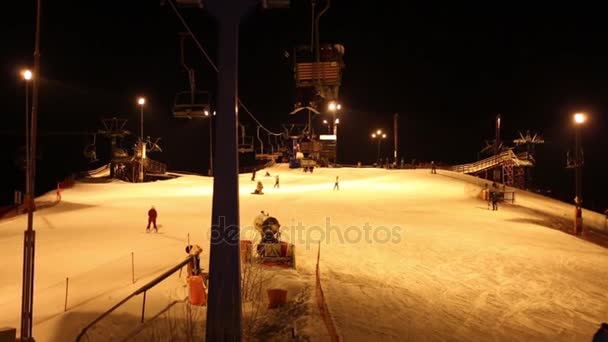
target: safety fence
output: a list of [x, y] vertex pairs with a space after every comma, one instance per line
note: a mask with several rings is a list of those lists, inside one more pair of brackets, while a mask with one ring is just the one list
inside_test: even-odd
[[[139, 295], [143, 295], [141, 310], [141, 317], [138, 323], [144, 323], [146, 308], [146, 296], [149, 291], [161, 282], [175, 273], [179, 271], [181, 276], [181, 271], [184, 266], [189, 263], [194, 262], [191, 258], [187, 258], [172, 267], [144, 285], [131, 293], [119, 302], [93, 320], [82, 329], [76, 339], [77, 342], [81, 341], [84, 336], [87, 336], [87, 332], [101, 321], [110, 315], [133, 298]], [[179, 301], [172, 301], [168, 307], [171, 307]], [[153, 319], [157, 318], [159, 314], [157, 314], [151, 318]], [[165, 308], [161, 312], [167, 309]], [[88, 340], [90, 340], [89, 336]]]
[[[102, 300], [113, 292], [128, 288], [142, 279], [148, 278], [172, 266], [171, 262], [159, 260], [158, 255], [163, 254], [158, 248], [149, 250], [137, 250], [107, 261], [102, 264], [77, 274], [69, 275], [62, 279], [51, 281], [38, 280], [34, 289], [35, 298], [34, 305], [34, 325], [39, 324], [70, 311], [81, 309], [86, 310], [87, 304], [93, 301]], [[0, 307], [9, 312], [18, 312], [21, 304], [21, 296], [15, 291], [15, 295], [0, 296]], [[0, 324], [11, 326], [18, 322], [18, 316]], [[60, 266], [69, 270], [70, 264]], [[170, 257], [165, 260], [175, 260]]]
[[317, 260], [316, 267], [316, 274], [315, 295], [320, 314], [332, 342], [339, 342], [340, 338], [339, 336], [332, 317], [327, 304], [322, 287], [320, 276], [320, 247], [321, 245], [319, 241], [318, 250]]

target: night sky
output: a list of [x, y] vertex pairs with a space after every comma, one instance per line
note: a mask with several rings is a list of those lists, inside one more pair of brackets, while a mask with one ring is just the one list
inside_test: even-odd
[[[400, 154], [408, 160], [460, 163], [476, 161], [485, 139], [493, 139], [495, 114], [503, 115], [503, 140], [516, 139], [518, 130], [530, 129], [542, 134], [547, 143], [538, 149], [539, 164], [533, 174], [537, 186], [571, 202], [574, 178], [571, 170], [565, 170], [565, 151], [573, 145], [572, 113], [582, 111], [590, 117], [584, 129], [585, 172], [583, 181], [585, 206], [599, 210], [608, 205], [603, 192], [608, 186], [605, 156], [608, 140], [604, 133], [608, 125], [605, 118], [608, 71], [607, 25], [601, 9], [578, 2], [537, 4], [452, 2], [444, 4], [426, 2], [333, 0], [329, 11], [321, 18], [321, 42], [344, 44], [346, 68], [340, 93], [342, 103], [339, 155], [342, 163], [373, 162], [377, 147], [369, 137], [372, 128], [388, 130], [390, 138], [383, 147], [383, 155], [392, 156], [392, 114], [399, 113]], [[127, 128], [138, 134], [139, 111], [135, 97], [146, 96], [145, 133], [161, 139], [164, 152], [150, 156], [168, 163], [170, 169], [205, 173], [208, 162], [207, 121], [174, 119], [170, 113], [175, 93], [186, 88], [186, 75], [180, 67], [178, 32], [184, 30], [169, 6], [160, 7], [159, 1], [44, 1], [43, 5], [41, 88], [39, 123], [40, 135], [39, 190], [47, 190], [70, 172], [99, 166], [87, 162], [81, 152], [93, 136], [85, 134], [101, 129], [100, 118], [116, 116], [129, 119]], [[291, 116], [295, 90], [288, 56], [295, 45], [310, 44], [310, 0], [292, 0], [292, 9], [270, 11], [254, 10], [241, 21], [239, 96], [259, 120], [270, 129], [279, 132], [282, 123], [304, 119]], [[0, 131], [3, 176], [1, 204], [11, 203], [15, 188], [23, 188], [23, 174], [14, 163], [24, 137], [24, 86], [18, 71], [33, 63], [35, 0], [11, 2], [12, 9], [2, 12], [1, 94], [2, 124]], [[210, 55], [215, 59], [217, 42], [215, 20], [205, 11], [188, 9], [181, 11]], [[190, 40], [185, 51], [188, 64], [195, 68], [199, 88], [215, 92], [216, 74]], [[255, 123], [241, 110], [240, 117], [251, 135], [255, 133]], [[107, 143], [98, 138], [98, 153], [103, 156]]]

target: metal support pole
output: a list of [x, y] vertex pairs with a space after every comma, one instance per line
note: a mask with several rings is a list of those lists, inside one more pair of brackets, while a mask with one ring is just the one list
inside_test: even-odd
[[379, 166], [381, 165], [380, 156], [380, 151], [381, 137], [378, 137], [378, 141], [377, 156], [377, 161]]
[[576, 124], [575, 131], [575, 189], [575, 206], [574, 229], [575, 235], [582, 235], [583, 231], [582, 204], [583, 201], [582, 196], [582, 157], [581, 153], [582, 149], [581, 144], [581, 129], [580, 124]]
[[132, 269], [132, 281], [133, 285], [135, 283], [134, 270], [134, 252], [131, 252]]
[[145, 322], [144, 321], [145, 312], [146, 296], [147, 291], [144, 291], [143, 294], [142, 310], [141, 317], [141, 323]]
[[143, 117], [143, 104], [140, 104], [140, 150], [140, 160], [139, 177], [139, 181], [142, 182], [144, 181], [144, 161], [145, 155], [144, 157], [145, 150], [144, 146]]
[[[500, 152], [500, 136], [501, 120], [501, 116], [499, 113], [496, 117], [495, 130], [494, 152], [494, 158], [498, 158], [498, 156]], [[496, 182], [501, 182], [501, 169], [499, 168], [495, 168], [493, 172], [493, 180]]]
[[209, 170], [208, 175], [213, 177], [213, 128], [212, 130], [213, 124], [213, 118], [214, 112], [212, 111], [209, 116]]
[[69, 278], [66, 277], [66, 286], [65, 297], [64, 308], [64, 312], [66, 312], [67, 311], [68, 295], [69, 282]]
[[333, 124], [334, 129], [333, 133], [335, 136], [335, 143], [334, 147], [335, 151], [334, 156], [334, 164], [338, 165], [338, 124], [336, 123], [335, 112], [334, 110], [333, 115], [334, 119]]
[[209, 9], [218, 19], [219, 42], [218, 51], [219, 70], [218, 75], [218, 109], [217, 113], [215, 155], [223, 157], [216, 160], [214, 174], [214, 186], [212, 206], [212, 217], [209, 280], [209, 293], [206, 326], [206, 341], [236, 342], [241, 340], [241, 321], [240, 260], [238, 166], [237, 132], [238, 128], [238, 52], [239, 26], [242, 14], [257, 4], [252, 0], [237, 0], [228, 2], [223, 0], [214, 0], [207, 3]]
[[398, 146], [398, 113], [395, 113], [394, 116], [394, 160], [395, 166], [397, 166]]
[[39, 99], [40, 65], [40, 52], [41, 0], [37, 0], [36, 26], [34, 58], [33, 85], [33, 94], [31, 115], [30, 146], [30, 155], [27, 161], [27, 183], [30, 184], [27, 199], [28, 214], [27, 221], [27, 229], [24, 233], [24, 252], [23, 269], [22, 292], [21, 323], [21, 342], [27, 342], [34, 341], [32, 336], [33, 318], [34, 274], [35, 258], [35, 231], [33, 228], [33, 218], [35, 189], [37, 118]]
[[25, 144], [26, 154], [25, 158], [26, 165], [25, 174], [26, 188], [25, 192], [26, 196], [25, 204], [29, 207], [30, 203], [28, 196], [31, 194], [30, 187], [30, 175], [29, 177], [30, 169], [31, 148], [30, 133], [30, 122], [29, 99], [29, 81], [26, 80], [25, 83]]

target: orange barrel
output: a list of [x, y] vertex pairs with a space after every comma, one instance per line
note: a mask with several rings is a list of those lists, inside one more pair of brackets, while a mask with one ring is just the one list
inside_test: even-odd
[[241, 240], [240, 243], [241, 262], [242, 264], [246, 263], [250, 263], [252, 258], [252, 241], [248, 240]]
[[196, 276], [192, 276], [188, 277], [189, 293], [190, 304], [195, 305], [199, 305], [203, 306], [207, 304], [207, 294], [206, 294], [202, 276], [197, 274]]
[[287, 290], [281, 289], [268, 289], [267, 291], [269, 302], [268, 308], [270, 309], [279, 307], [280, 306], [285, 305], [287, 296]]

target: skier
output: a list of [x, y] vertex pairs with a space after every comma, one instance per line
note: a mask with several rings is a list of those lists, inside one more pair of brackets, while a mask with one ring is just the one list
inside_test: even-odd
[[432, 174], [436, 174], [436, 167], [434, 161], [431, 161], [431, 172]]
[[269, 172], [267, 171], [266, 170], [265, 177], [270, 177], [271, 176]]
[[336, 176], [335, 183], [333, 189], [334, 190], [339, 190], [339, 176]]
[[193, 257], [193, 260], [189, 263], [188, 264], [187, 268], [188, 276], [199, 275], [201, 271], [200, 266], [200, 254], [201, 254], [203, 250], [202, 249], [199, 245], [188, 245], [185, 249], [186, 253], [191, 257]]
[[152, 206], [150, 210], [149, 208], [148, 215], [148, 224], [146, 230], [146, 232], [149, 232], [150, 228], [150, 225], [153, 224], [155, 232], [158, 232], [157, 226], [156, 224], [157, 212], [154, 206]]
[[257, 170], [255, 169], [253, 169], [251, 181], [255, 181], [256, 173]]
[[492, 204], [492, 209], [493, 211], [497, 211], [498, 209], [499, 193], [497, 184], [494, 182], [490, 191], [490, 200]]
[[278, 173], [275, 177], [275, 182], [273, 188], [279, 188], [279, 177]]

